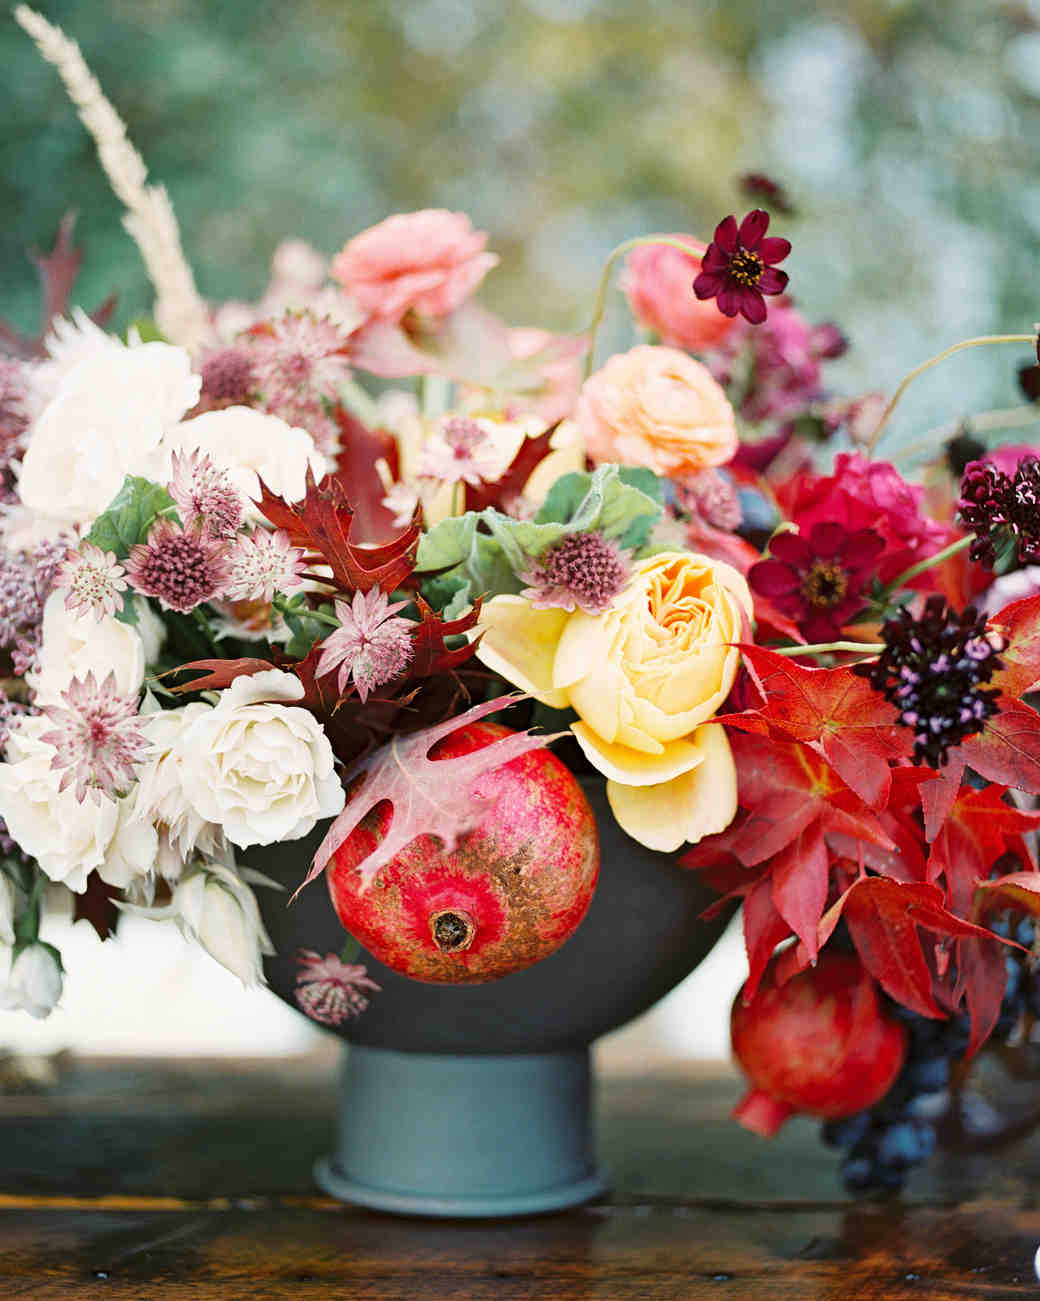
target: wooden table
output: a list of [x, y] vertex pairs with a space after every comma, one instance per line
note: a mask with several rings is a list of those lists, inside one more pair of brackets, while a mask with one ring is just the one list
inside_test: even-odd
[[521, 1301], [688, 1301], [693, 1298], [854, 1300], [1040, 1297], [1031, 1262], [1040, 1239], [1040, 1139], [1025, 1141], [1010, 1155], [941, 1157], [916, 1176], [902, 1201], [855, 1203], [840, 1190], [834, 1154], [819, 1145], [813, 1123], [795, 1120], [772, 1144], [755, 1139], [727, 1120], [740, 1085], [727, 1068], [687, 1068], [601, 1081], [601, 1152], [615, 1182], [612, 1196], [572, 1212], [499, 1223], [409, 1220], [346, 1207], [315, 1193], [310, 1176], [311, 1160], [329, 1146], [334, 1102], [329, 1060], [308, 1058], [277, 1061], [105, 1059], [67, 1061], [50, 1089], [0, 1094], [0, 1296], [46, 1301], [52, 1298], [195, 1298], [348, 1301]]

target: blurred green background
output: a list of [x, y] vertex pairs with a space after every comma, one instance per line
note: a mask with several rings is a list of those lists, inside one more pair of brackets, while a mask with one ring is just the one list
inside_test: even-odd
[[[846, 0], [425, 0], [304, 0], [231, 4], [202, 0], [46, 0], [40, 9], [78, 41], [157, 179], [170, 190], [202, 292], [209, 298], [258, 296], [276, 243], [294, 234], [331, 253], [355, 232], [392, 211], [440, 205], [467, 210], [504, 261], [485, 283], [483, 300], [516, 323], [578, 329], [588, 317], [600, 263], [612, 244], [631, 234], [673, 229], [706, 237], [723, 214], [752, 206], [738, 192], [738, 175], [759, 169], [782, 181], [798, 207], [796, 218], [774, 218], [773, 229], [792, 238], [791, 289], [809, 318], [838, 320], [854, 348], [831, 372], [846, 393], [892, 386], [913, 363], [966, 334], [1028, 330], [1040, 313], [1040, 0]], [[0, 313], [27, 330], [37, 325], [38, 297], [26, 247], [48, 243], [64, 210], [75, 207], [88, 254], [77, 297], [88, 307], [118, 290], [120, 324], [149, 308], [147, 282], [86, 136], [58, 81], [8, 13], [0, 21], [0, 76], [4, 106], [0, 148]], [[894, 427], [903, 440], [973, 410], [1018, 402], [1014, 371], [1029, 349], [972, 352], [920, 384]], [[619, 296], [614, 296], [612, 338], [626, 342]]]

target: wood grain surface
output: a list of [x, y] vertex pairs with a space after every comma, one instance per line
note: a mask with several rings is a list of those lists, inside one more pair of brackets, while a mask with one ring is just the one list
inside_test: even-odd
[[796, 1120], [772, 1144], [753, 1138], [727, 1119], [740, 1085], [724, 1067], [661, 1071], [637, 1078], [608, 1077], [600, 1087], [601, 1153], [614, 1181], [611, 1196], [572, 1212], [492, 1223], [398, 1218], [347, 1207], [315, 1193], [309, 1166], [328, 1144], [334, 1107], [334, 1069], [327, 1057], [276, 1062], [106, 1060], [66, 1062], [52, 1088], [0, 1094], [0, 1296], [24, 1298], [228, 1298], [334, 1298], [346, 1301], [485, 1301], [666, 1301], [704, 1298], [850, 1301], [1038, 1297], [1032, 1259], [1040, 1240], [1040, 1141], [1029, 1139], [1007, 1154], [944, 1154], [914, 1178], [904, 1198], [855, 1203], [839, 1188], [834, 1154], [820, 1146], [813, 1123]]

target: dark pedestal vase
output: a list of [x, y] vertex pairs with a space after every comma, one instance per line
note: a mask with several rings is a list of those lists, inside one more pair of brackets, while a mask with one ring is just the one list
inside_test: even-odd
[[[335, 1153], [317, 1163], [317, 1180], [331, 1194], [372, 1207], [410, 1213], [461, 1216], [509, 1215], [557, 1209], [589, 1199], [605, 1187], [595, 1160], [590, 1111], [590, 1043], [642, 1013], [687, 976], [710, 951], [722, 927], [698, 919], [715, 896], [693, 874], [676, 866], [676, 856], [647, 850], [620, 831], [610, 813], [602, 780], [582, 783], [600, 824], [601, 876], [588, 913], [574, 935], [554, 954], [525, 970], [481, 985], [433, 985], [407, 979], [361, 952], [370, 977], [381, 986], [364, 1012], [334, 1029], [347, 1042]], [[287, 907], [287, 895], [261, 888], [256, 893], [277, 955], [265, 962], [272, 990], [294, 1007], [299, 950], [338, 954], [346, 939], [323, 882], [316, 882]], [[248, 851], [246, 861], [293, 890], [299, 884], [321, 837], [321, 830], [307, 840]]]

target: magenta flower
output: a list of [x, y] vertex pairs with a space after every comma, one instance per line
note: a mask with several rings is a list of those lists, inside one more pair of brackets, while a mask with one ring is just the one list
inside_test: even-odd
[[517, 576], [528, 585], [521, 594], [529, 600], [533, 609], [559, 608], [571, 612], [578, 608], [591, 615], [603, 613], [622, 589], [631, 573], [626, 552], [597, 532], [576, 532], [565, 536], [545, 550], [530, 569]]
[[766, 319], [767, 311], [763, 296], [783, 293], [788, 281], [787, 273], [775, 269], [775, 264], [785, 259], [791, 251], [791, 242], [781, 237], [765, 237], [770, 218], [764, 210], [754, 209], [746, 216], [738, 229], [735, 217], [730, 214], [719, 224], [701, 262], [702, 271], [692, 283], [697, 299], [716, 298], [719, 310], [726, 316], [735, 317], [739, 311], [750, 324], [760, 324]]
[[168, 490], [179, 511], [183, 524], [187, 527], [201, 520], [212, 538], [231, 538], [241, 526], [244, 508], [241, 496], [233, 486], [225, 471], [215, 465], [207, 454], [196, 449], [189, 454], [174, 451], [172, 455], [172, 477]]
[[270, 602], [276, 592], [288, 593], [302, 586], [302, 575], [306, 568], [303, 550], [291, 545], [289, 535], [283, 530], [271, 532], [260, 528], [251, 533], [239, 535], [228, 554], [229, 577], [222, 593], [225, 599]]
[[117, 563], [114, 552], [104, 552], [95, 545], [85, 541], [78, 550], [69, 550], [54, 579], [55, 589], [66, 589], [65, 608], [74, 614], [93, 615], [98, 621], [113, 616], [123, 603], [122, 593], [126, 590], [125, 569]]
[[339, 668], [337, 683], [341, 695], [346, 691], [348, 682], [352, 680], [363, 703], [373, 689], [398, 677], [411, 661], [413, 653], [412, 638], [414, 623], [396, 614], [409, 603], [403, 600], [390, 605], [385, 593], [375, 587], [366, 594], [355, 592], [352, 603], [335, 600], [335, 612], [341, 626], [320, 643], [321, 652], [315, 675], [322, 676]]
[[818, 523], [806, 536], [790, 531], [776, 534], [769, 543], [770, 556], [752, 566], [748, 573], [749, 584], [754, 590], [771, 599], [780, 611], [794, 619], [809, 642], [827, 642], [839, 637], [842, 626], [865, 606], [864, 589], [875, 572], [876, 563], [884, 548], [884, 539], [871, 528], [850, 531], [838, 523]]
[[132, 546], [126, 565], [130, 585], [140, 594], [157, 598], [163, 608], [186, 613], [219, 595], [228, 579], [227, 544], [210, 536], [201, 520], [196, 520], [187, 530], [168, 519], [158, 519], [149, 532], [147, 542]]
[[60, 792], [75, 783], [76, 799], [83, 803], [88, 788], [97, 800], [103, 795], [115, 798], [134, 781], [136, 766], [145, 758], [149, 744], [141, 728], [135, 697], [119, 695], [114, 673], [110, 673], [99, 686], [91, 671], [85, 679], [74, 678], [62, 697], [67, 707], [49, 705], [42, 710], [56, 726], [54, 730], [42, 734], [41, 740], [53, 746], [56, 752], [51, 764], [52, 769], [65, 769], [59, 787]]
[[340, 1025], [352, 1016], [358, 1016], [368, 1007], [369, 1001], [364, 992], [381, 992], [381, 987], [369, 978], [365, 965], [345, 963], [333, 952], [323, 956], [313, 950], [300, 950], [296, 959], [302, 969], [297, 973], [296, 1002], [313, 1019], [325, 1025]]

